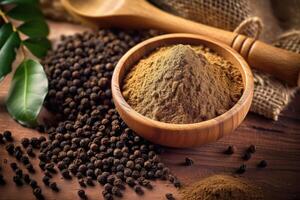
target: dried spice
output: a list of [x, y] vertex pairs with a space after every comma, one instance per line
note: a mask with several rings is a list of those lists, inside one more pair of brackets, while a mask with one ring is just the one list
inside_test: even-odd
[[203, 46], [195, 47], [179, 44], [160, 48], [145, 58], [139, 61], [138, 64], [131, 68], [124, 80], [123, 91], [124, 97], [130, 106], [138, 112], [143, 115], [156, 120], [169, 123], [182, 124], [199, 122], [213, 118], [224, 113], [232, 107], [239, 99], [242, 94], [243, 89], [242, 78], [239, 70], [223, 58]]
[[247, 150], [249, 153], [255, 153], [256, 151], [256, 146], [252, 144], [252, 146], [251, 144]]
[[175, 199], [172, 193], [168, 193], [165, 195], [167, 200], [175, 200]]
[[6, 182], [2, 174], [0, 174], [0, 187], [2, 185], [6, 185]]
[[234, 154], [237, 150], [237, 148], [233, 145], [229, 145], [228, 147], [224, 152], [224, 153], [229, 155]]
[[[44, 61], [45, 68], [49, 81], [49, 92], [45, 104], [48, 109], [57, 114], [59, 119], [63, 119], [55, 126], [45, 127], [49, 140], [38, 143], [39, 150], [40, 168], [48, 173], [57, 168], [64, 178], [77, 177], [81, 186], [94, 185], [95, 180], [105, 187], [102, 194], [105, 199], [111, 199], [115, 196], [121, 197], [126, 184], [132, 187], [138, 193], [142, 193], [144, 187], [151, 189], [152, 185], [149, 180], [156, 179], [165, 180], [171, 171], [160, 162], [158, 155], [160, 148], [141, 138], [126, 126], [116, 111], [112, 100], [110, 84], [113, 70], [120, 57], [131, 47], [137, 43], [154, 35], [148, 31], [135, 32], [127, 32], [111, 30], [103, 30], [94, 33], [90, 32], [64, 37], [58, 46]], [[181, 182], [177, 180], [176, 185]]]
[[8, 130], [7, 130], [3, 132], [3, 137], [7, 140], [5, 141], [12, 142], [13, 140], [12, 133]]
[[214, 200], [220, 199], [225, 200], [259, 200], [263, 199], [263, 197], [261, 189], [257, 187], [242, 179], [226, 175], [216, 175], [209, 177], [197, 182], [190, 186], [181, 190], [183, 200], [201, 200], [205, 199]]
[[258, 163], [258, 167], [263, 168], [267, 167], [267, 161], [266, 160], [262, 160]]
[[246, 169], [246, 164], [242, 164], [236, 171], [236, 173], [241, 174], [245, 173]]
[[185, 159], [185, 163], [183, 163], [187, 166], [190, 166], [194, 164], [194, 161], [190, 158], [186, 157]]

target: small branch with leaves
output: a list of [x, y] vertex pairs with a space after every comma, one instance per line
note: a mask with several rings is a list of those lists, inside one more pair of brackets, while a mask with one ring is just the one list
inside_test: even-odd
[[[39, 0], [0, 0], [0, 17], [3, 24], [0, 24], [0, 82], [4, 79], [6, 75], [12, 72], [12, 65], [16, 58], [17, 53], [23, 54], [23, 60], [17, 68], [13, 76], [10, 87], [8, 96], [6, 102], [6, 106], [8, 111], [13, 118], [23, 125], [32, 127], [37, 125], [37, 117], [43, 105], [44, 100], [48, 90], [48, 81], [43, 66], [39, 63], [37, 59], [33, 60], [28, 58], [26, 52], [28, 49], [36, 58], [43, 58], [51, 47], [51, 44], [47, 37], [49, 33], [49, 29], [44, 17], [39, 7]], [[17, 26], [13, 22], [20, 21], [21, 24]], [[8, 7], [11, 9], [3, 9]]]

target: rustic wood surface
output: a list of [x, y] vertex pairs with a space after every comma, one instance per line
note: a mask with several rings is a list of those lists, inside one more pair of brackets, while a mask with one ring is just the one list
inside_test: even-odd
[[[168, 148], [161, 156], [163, 162], [186, 184], [188, 184], [213, 174], [231, 174], [244, 162], [241, 158], [242, 154], [251, 143], [257, 145], [257, 151], [250, 160], [245, 162], [247, 165], [247, 172], [241, 176], [256, 184], [262, 188], [267, 199], [280, 199], [284, 200], [295, 199], [300, 199], [299, 181], [300, 177], [300, 108], [299, 104], [300, 100], [300, 92], [298, 92], [293, 101], [277, 122], [269, 120], [254, 114], [249, 114], [239, 128], [231, 135], [223, 138], [217, 142], [197, 148], [187, 149], [174, 149]], [[0, 199], [6, 200], [19, 199], [29, 200], [34, 199], [30, 186], [16, 187], [11, 179], [13, 173], [8, 164], [16, 160], [8, 155], [3, 145], [0, 145], [0, 163], [3, 168], [3, 173], [8, 183], [6, 186], [0, 186]], [[0, 132], [7, 130], [11, 130], [17, 143], [23, 136], [29, 137], [38, 136], [40, 133], [30, 129], [22, 127], [12, 119], [7, 113], [4, 103], [8, 88], [10, 77], [7, 77], [0, 85]], [[41, 179], [42, 174], [37, 165], [37, 160], [34, 160], [37, 171], [34, 177], [42, 188], [45, 195], [46, 199], [79, 199], [76, 191], [80, 188], [74, 177], [72, 181], [65, 181], [58, 174], [55, 179], [62, 190], [58, 193], [53, 192], [44, 186]], [[143, 197], [145, 199], [164, 199], [165, 192], [173, 192], [179, 200], [180, 197], [172, 186], [165, 182], [155, 182], [153, 191], [147, 191]], [[69, 34], [85, 30], [82, 27], [65, 24], [55, 23], [51, 23], [51, 36], [52, 40], [62, 34]], [[101, 199], [101, 186], [97, 185], [86, 189], [89, 199]], [[235, 154], [229, 156], [221, 154], [228, 145], [233, 145], [237, 146], [238, 150]], [[126, 199], [137, 199], [141, 198], [128, 188], [124, 194]], [[192, 167], [186, 167], [181, 164], [185, 157], [191, 157], [195, 163]], [[258, 169], [256, 166], [261, 159], [267, 159], [268, 165], [266, 169]]]

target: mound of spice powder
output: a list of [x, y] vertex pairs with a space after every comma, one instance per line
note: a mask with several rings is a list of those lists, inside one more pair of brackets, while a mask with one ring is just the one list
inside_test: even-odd
[[222, 114], [231, 108], [239, 99], [243, 90], [242, 78], [240, 72], [232, 64], [203, 46], [193, 46], [179, 44], [160, 48], [145, 58], [139, 61], [129, 72], [124, 79], [123, 94], [127, 102], [138, 112], [143, 115], [156, 120], [169, 123], [181, 124], [194, 123], [210, 119]]
[[182, 198], [184, 200], [220, 200], [218, 199], [227, 200], [259, 200], [263, 199], [263, 195], [261, 189], [239, 178], [234, 177], [226, 175], [215, 175], [210, 177], [209, 177], [197, 182], [190, 186], [181, 190]]

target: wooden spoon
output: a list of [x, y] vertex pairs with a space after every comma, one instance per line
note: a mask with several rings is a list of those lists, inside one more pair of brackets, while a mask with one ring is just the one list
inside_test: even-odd
[[74, 17], [87, 24], [92, 26], [102, 27], [143, 28], [153, 28], [163, 30], [169, 32], [181, 32], [205, 35], [218, 40], [230, 46], [241, 54], [251, 67], [255, 68], [273, 75], [279, 79], [284, 81], [293, 86], [300, 86], [300, 55], [295, 53], [280, 49], [246, 36], [208, 26], [178, 17], [163, 11], [157, 8], [145, 0], [84, 0], [60, 0], [64, 6]]

